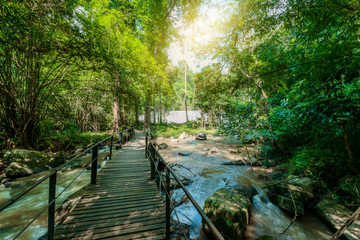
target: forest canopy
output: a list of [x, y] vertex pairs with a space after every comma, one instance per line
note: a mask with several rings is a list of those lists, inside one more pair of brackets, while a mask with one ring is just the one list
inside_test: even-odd
[[175, 17], [190, 20], [196, 16], [200, 1], [149, 1], [101, 0], [84, 1], [80, 0], [60, 1], [51, 1], [47, 0], [29, 1], [6, 1], [1, 5], [0, 56], [0, 103], [1, 141], [3, 149], [15, 146], [23, 146], [38, 148], [43, 138], [54, 134], [81, 131], [101, 131], [132, 124], [136, 121], [141, 111], [145, 108], [148, 123], [151, 102], [159, 95], [165, 97], [173, 93], [166, 72], [168, 61], [166, 49], [171, 39], [176, 33], [172, 23]]
[[[275, 0], [215, 1], [223, 15], [212, 27], [216, 33], [211, 39], [196, 47], [198, 56], [213, 61], [198, 72], [190, 69], [186, 61], [179, 62], [177, 67], [171, 63], [167, 52], [171, 42], [180, 38], [175, 22], [181, 21], [186, 25], [198, 16], [200, 8], [213, 2], [196, 0], [164, 0], [148, 1], [104, 0], [26, 1], [4, 1], [0, 8], [0, 144], [2, 149], [21, 147], [51, 151], [51, 146], [43, 143], [49, 138], [59, 135], [69, 138], [79, 132], [111, 130], [138, 123], [139, 115], [145, 114], [145, 127], [149, 126], [157, 111], [195, 109], [207, 114], [211, 126], [217, 125], [220, 134], [237, 136], [245, 141], [255, 141], [261, 145], [261, 150], [266, 157], [290, 169], [292, 173], [303, 174], [328, 183], [329, 187], [345, 192], [355, 193], [354, 181], [359, 183], [360, 155], [360, 120], [360, 2], [355, 0], [283, 1]], [[186, 68], [188, 85], [185, 95], [184, 80]], [[155, 122], [162, 122], [161, 115]]]

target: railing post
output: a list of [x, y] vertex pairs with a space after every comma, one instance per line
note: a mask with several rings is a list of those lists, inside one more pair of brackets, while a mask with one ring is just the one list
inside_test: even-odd
[[57, 171], [55, 171], [53, 175], [50, 176], [49, 183], [49, 205], [50, 203], [48, 210], [48, 231], [47, 238], [48, 240], [52, 240], [54, 239], [55, 219], [55, 207], [56, 189], [56, 185]]
[[110, 152], [109, 159], [112, 159], [112, 155], [113, 145], [113, 136], [115, 135], [112, 135], [111, 140], [110, 148]]
[[149, 157], [148, 156], [148, 135], [146, 130], [145, 135], [145, 158]]
[[120, 141], [119, 139], [120, 148], [121, 150], [123, 143], [123, 133], [121, 130], [120, 135]]
[[166, 166], [166, 168], [166, 202], [166, 239], [170, 239], [170, 173]]
[[154, 180], [155, 178], [155, 150], [153, 145], [151, 144], [149, 144], [150, 149], [149, 150], [151, 151], [149, 151], [151, 159], [150, 158], [151, 166], [151, 180]]
[[92, 156], [91, 174], [91, 184], [96, 184], [97, 171], [98, 153], [98, 145], [97, 145], [93, 147]]

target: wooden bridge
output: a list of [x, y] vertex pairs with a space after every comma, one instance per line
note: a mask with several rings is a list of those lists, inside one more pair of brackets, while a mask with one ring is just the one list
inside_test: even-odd
[[[48, 209], [48, 231], [46, 235], [47, 239], [159, 239], [170, 239], [170, 213], [170, 196], [170, 175], [178, 183], [202, 218], [214, 239], [223, 239], [219, 232], [181, 182], [178, 177], [168, 165], [156, 148], [155, 144], [149, 140], [150, 133], [147, 131], [145, 135], [137, 132], [137, 141], [133, 144], [128, 144], [120, 151], [113, 153], [112, 148], [115, 134], [92, 146], [57, 168], [28, 188], [1, 206], [0, 212], [12, 205], [35, 188], [49, 179], [49, 202], [38, 215], [29, 222], [13, 239], [17, 239], [44, 211]], [[80, 175], [86, 168], [82, 171], [56, 196], [56, 181], [58, 173], [62, 171], [78, 158], [89, 151], [92, 151], [92, 158], [86, 165], [91, 164], [91, 184], [64, 222], [56, 227], [55, 217], [56, 213], [55, 204], [56, 200]], [[98, 147], [111, 139], [109, 159], [98, 174]], [[135, 132], [132, 128], [119, 133], [119, 140], [120, 146], [135, 137]], [[162, 195], [157, 187], [161, 185]], [[187, 239], [186, 233], [183, 238]]]
[[99, 174], [96, 184], [89, 187], [85, 194], [62, 226], [55, 231], [55, 239], [148, 239], [165, 239], [165, 208], [155, 182], [150, 180], [150, 165], [148, 160], [144, 156], [144, 144], [142, 148], [130, 147], [125, 147], [123, 152], [115, 153], [103, 168]]

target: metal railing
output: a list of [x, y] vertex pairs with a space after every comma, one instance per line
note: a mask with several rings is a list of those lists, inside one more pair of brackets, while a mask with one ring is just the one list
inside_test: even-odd
[[[220, 233], [215, 226], [201, 208], [190, 193], [185, 187], [175, 172], [170, 168], [168, 164], [163, 158], [153, 143], [150, 139], [150, 130], [148, 129], [145, 133], [145, 157], [150, 160], [151, 168], [151, 179], [156, 180], [160, 191], [163, 184], [163, 189], [165, 193], [166, 203], [165, 202], [166, 210], [166, 239], [170, 239], [170, 226], [171, 228], [170, 218], [171, 212], [170, 207], [171, 203], [170, 188], [170, 175], [172, 175], [175, 180], [180, 187], [184, 192], [201, 217], [203, 222], [205, 222], [208, 227], [213, 238], [219, 240], [224, 240]], [[162, 180], [162, 175], [160, 171], [165, 171], [165, 184]], [[179, 219], [175, 210], [175, 207], [173, 206], [174, 213], [175, 213], [179, 221]], [[186, 237], [185, 233], [184, 235], [185, 239]]]
[[[90, 184], [96, 184], [98, 161], [98, 146], [109, 140], [111, 141], [110, 145], [110, 149], [109, 153], [104, 159], [108, 157], [111, 160], [113, 149], [114, 134], [97, 143], [78, 154], [65, 163], [56, 168], [50, 173], [25, 190], [14, 197], [1, 206], [0, 207], [0, 212], [1, 212], [11, 206], [28, 193], [49, 178], [49, 197], [48, 204], [13, 238], [16, 239], [43, 213], [48, 209], [48, 224], [47, 239], [51, 240], [54, 239], [55, 227], [55, 218], [56, 208], [55, 210], [56, 199], [58, 199], [81, 174], [85, 171], [87, 166], [91, 163], [91, 175]], [[63, 168], [73, 162], [80, 157], [89, 152], [92, 151], [92, 158], [83, 167], [85, 168], [59, 193], [56, 197], [56, 187], [57, 173]], [[129, 141], [135, 137], [135, 133], [134, 128], [130, 128], [120, 132], [119, 136], [119, 140], [120, 148], [122, 148], [122, 145]]]

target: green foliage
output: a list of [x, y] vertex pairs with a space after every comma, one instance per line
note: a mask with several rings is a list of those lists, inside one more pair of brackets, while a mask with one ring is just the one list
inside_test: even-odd
[[172, 124], [162, 124], [152, 125], [151, 128], [151, 132], [154, 137], [164, 137], [168, 138], [172, 137], [177, 138], [184, 132], [189, 135], [194, 136], [201, 131], [206, 133], [207, 134], [213, 135], [217, 133], [217, 130], [212, 128], [212, 129], [201, 128], [198, 124], [190, 122], [183, 124], [170, 123]]
[[56, 133], [48, 137], [41, 138], [41, 143], [39, 147], [42, 150], [57, 152], [58, 151], [72, 151], [88, 147], [90, 145], [105, 139], [112, 135], [107, 132], [98, 133], [90, 132], [79, 132], [78, 129], [72, 129], [70, 128], [63, 132]]
[[159, 92], [164, 100], [171, 94], [172, 87], [165, 73], [168, 60], [165, 50], [171, 38], [175, 34], [172, 21], [176, 10], [177, 17], [183, 17], [189, 20], [196, 16], [201, 1], [139, 1], [111, 0], [107, 1], [97, 0], [84, 1], [74, 0], [56, 2], [42, 0], [36, 1], [6, 1], [0, 8], [0, 65], [0, 131], [4, 133], [4, 139], [0, 139], [1, 148], [21, 147], [44, 148], [40, 140], [56, 132], [63, 133], [69, 137], [66, 128], [71, 132], [102, 131], [133, 124], [143, 109], [144, 101], [148, 106]]
[[[262, 149], [268, 158], [275, 158], [279, 164], [285, 164], [294, 173], [307, 175], [325, 182], [333, 190], [338, 191], [340, 186], [353, 184], [356, 176], [360, 175], [360, 142], [357, 137], [360, 133], [360, 94], [359, 90], [360, 68], [360, 43], [359, 39], [360, 27], [359, 2], [350, 0], [298, 1], [258, 0], [254, 1], [229, 1], [229, 7], [224, 10], [227, 16], [218, 26], [220, 36], [202, 51], [211, 55], [229, 69], [225, 72], [219, 68], [205, 69], [196, 79], [208, 90], [203, 90], [204, 95], [199, 96], [203, 108], [210, 107], [220, 110], [225, 110], [225, 121], [222, 126], [223, 133], [258, 139], [263, 143]], [[352, 180], [344, 185], [344, 180], [339, 180], [344, 176]], [[217, 104], [220, 98], [225, 104]]]

